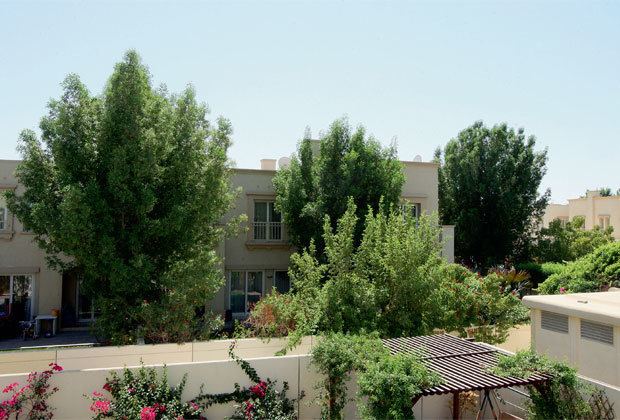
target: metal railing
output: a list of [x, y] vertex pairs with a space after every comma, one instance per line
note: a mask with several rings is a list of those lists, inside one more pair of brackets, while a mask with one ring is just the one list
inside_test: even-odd
[[252, 222], [253, 235], [253, 239], [257, 241], [278, 241], [282, 240], [282, 222]]

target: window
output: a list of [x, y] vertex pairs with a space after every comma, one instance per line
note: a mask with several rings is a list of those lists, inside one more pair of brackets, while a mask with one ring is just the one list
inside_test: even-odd
[[0, 207], [0, 230], [6, 230], [7, 228], [7, 209], [4, 207]]
[[613, 328], [612, 326], [589, 321], [581, 319], [581, 330], [580, 334], [582, 338], [603, 343], [608, 344], [613, 346], [614, 342], [613, 337]]
[[264, 286], [263, 279], [263, 271], [231, 271], [229, 275], [230, 287], [230, 309], [235, 314], [247, 314], [254, 304], [258, 302], [263, 295], [263, 290]]
[[544, 311], [542, 311], [541, 316], [541, 328], [545, 330], [563, 333], [568, 333], [568, 317], [565, 315]]
[[33, 277], [29, 275], [0, 275], [0, 316], [10, 314], [19, 320], [30, 320], [32, 316]]
[[275, 203], [272, 201], [256, 201], [254, 205], [253, 232], [253, 239], [260, 241], [278, 241], [282, 239], [282, 230], [281, 215], [275, 208]]
[[290, 291], [290, 279], [287, 271], [275, 271], [274, 288], [280, 293], [286, 293]]
[[404, 203], [400, 205], [401, 211], [404, 215], [405, 214], [410, 211], [411, 216], [414, 218], [419, 218], [419, 217], [421, 213], [421, 203], [407, 202]]
[[598, 217], [599, 228], [606, 229], [610, 226], [610, 216], [608, 215], [602, 215]]

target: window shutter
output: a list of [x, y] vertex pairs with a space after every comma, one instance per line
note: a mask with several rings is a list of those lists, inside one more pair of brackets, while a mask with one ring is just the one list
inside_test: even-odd
[[585, 320], [581, 320], [581, 338], [599, 342], [606, 344], [612, 345], [614, 344], [613, 333], [613, 327], [609, 325], [602, 324]]
[[550, 312], [542, 311], [541, 316], [541, 328], [546, 330], [563, 333], [568, 333], [568, 316]]

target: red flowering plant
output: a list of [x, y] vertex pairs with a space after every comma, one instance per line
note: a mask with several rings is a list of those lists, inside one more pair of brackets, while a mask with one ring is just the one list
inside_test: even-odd
[[165, 367], [160, 378], [155, 369], [142, 366], [137, 372], [125, 368], [121, 376], [114, 371], [103, 386], [103, 392], [95, 391], [88, 397], [92, 401], [90, 409], [93, 413], [93, 419], [111, 418], [116, 419], [164, 420], [195, 419], [202, 419], [200, 406], [194, 402], [183, 402], [182, 395], [187, 379], [186, 374], [178, 386], [172, 387], [168, 384], [167, 371]]
[[[296, 400], [287, 398], [286, 394], [290, 388], [285, 381], [281, 391], [277, 391], [277, 383], [268, 379], [262, 380], [254, 368], [246, 361], [234, 354], [234, 342], [229, 349], [229, 355], [242, 369], [254, 384], [249, 387], [241, 388], [239, 384], [235, 383], [233, 392], [221, 394], [201, 394], [194, 401], [202, 403], [207, 408], [215, 404], [222, 404], [234, 401], [235, 410], [230, 419], [243, 420], [293, 420], [298, 418], [295, 408]], [[304, 398], [302, 393], [300, 398]]]
[[50, 396], [57, 392], [58, 388], [51, 386], [50, 379], [54, 373], [62, 371], [64, 369], [55, 363], [50, 363], [47, 370], [40, 372], [33, 372], [29, 374], [25, 385], [21, 386], [17, 383], [13, 383], [5, 387], [2, 391], [2, 398], [8, 398], [0, 402], [0, 420], [18, 419], [22, 418], [30, 420], [41, 420], [53, 418], [53, 409], [48, 402]]

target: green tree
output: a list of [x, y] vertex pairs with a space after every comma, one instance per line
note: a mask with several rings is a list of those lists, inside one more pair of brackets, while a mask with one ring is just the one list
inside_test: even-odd
[[600, 196], [603, 197], [608, 197], [612, 196], [612, 193], [611, 188], [607, 187], [603, 187], [599, 189]]
[[502, 263], [508, 258], [517, 258], [527, 249], [534, 231], [546, 207], [550, 193], [538, 194], [540, 183], [546, 171], [547, 153], [534, 151], [536, 141], [534, 136], [526, 137], [523, 129], [516, 130], [504, 124], [487, 127], [481, 122], [476, 122], [448, 142], [443, 151], [436, 151], [436, 159], [440, 164], [440, 211], [443, 224], [455, 224], [455, 252], [462, 260], [479, 268], [485, 268]]
[[[397, 159], [395, 146], [384, 148], [372, 137], [367, 137], [364, 127], [358, 127], [354, 132], [345, 119], [335, 120], [325, 135], [320, 138], [318, 155], [313, 152], [313, 142], [307, 132], [291, 162], [289, 168], [279, 171], [274, 180], [274, 185], [277, 193], [276, 204], [286, 223], [291, 242], [300, 249], [307, 248], [314, 239], [318, 254], [322, 258], [324, 246], [321, 227], [325, 216], [329, 216], [333, 228], [346, 210], [348, 197], [352, 197], [357, 207], [357, 216], [361, 221], [367, 210], [387, 212], [392, 205], [398, 204], [404, 180], [401, 163]], [[363, 228], [363, 221], [355, 227], [355, 237], [357, 243]]]
[[214, 250], [230, 226], [221, 226], [222, 215], [230, 208], [234, 195], [229, 182], [229, 162], [227, 156], [232, 128], [228, 121], [220, 118], [214, 126], [206, 119], [207, 107], [197, 102], [193, 87], [188, 87], [180, 95], [170, 95], [164, 88], [156, 90], [152, 87], [149, 73], [136, 52], [130, 50], [115, 68], [101, 97], [91, 95], [76, 74], [68, 76], [62, 84], [64, 91], [60, 99], [50, 101], [47, 114], [41, 121], [42, 142], [31, 130], [21, 133], [19, 149], [23, 158], [15, 174], [25, 189], [23, 194], [8, 193], [8, 207], [35, 235], [38, 245], [47, 253], [50, 264], [61, 271], [76, 266], [84, 272], [84, 287], [96, 300], [96, 306], [101, 312], [96, 324], [99, 334], [116, 343], [131, 342], [141, 330], [150, 341], [173, 341], [189, 339], [199, 333], [193, 309], [204, 306], [225, 281], [218, 265], [220, 261]]
[[541, 262], [560, 262], [571, 261], [590, 253], [599, 247], [614, 240], [612, 235], [613, 231], [613, 226], [603, 229], [597, 226], [590, 230], [585, 230], [585, 220], [583, 216], [576, 216], [573, 220], [563, 224], [560, 219], [553, 220], [547, 228], [542, 228], [538, 235], [536, 243], [533, 248], [533, 256]]

